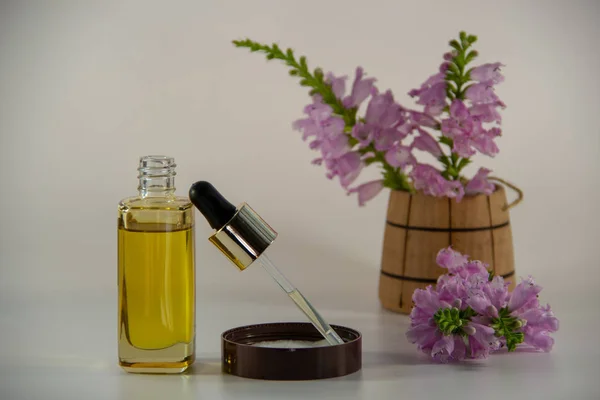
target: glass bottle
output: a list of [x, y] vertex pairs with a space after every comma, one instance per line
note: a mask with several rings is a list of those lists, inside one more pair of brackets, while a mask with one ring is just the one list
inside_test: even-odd
[[123, 199], [118, 206], [118, 287], [119, 291], [118, 348], [120, 366], [128, 372], [153, 373], [179, 373], [185, 371], [195, 360], [195, 275], [194, 236], [194, 209], [188, 197], [176, 197], [174, 181], [176, 165], [173, 158], [164, 156], [147, 156], [139, 158], [139, 195]]

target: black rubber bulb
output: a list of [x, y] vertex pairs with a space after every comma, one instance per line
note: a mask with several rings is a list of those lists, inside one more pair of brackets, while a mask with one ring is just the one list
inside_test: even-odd
[[213, 185], [205, 181], [200, 181], [193, 184], [189, 191], [189, 197], [191, 201], [205, 217], [211, 227], [218, 230], [226, 224], [234, 215], [236, 211], [236, 207], [234, 206], [217, 191]]

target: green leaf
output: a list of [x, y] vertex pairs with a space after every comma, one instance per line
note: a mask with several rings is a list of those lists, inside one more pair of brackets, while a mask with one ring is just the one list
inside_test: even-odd
[[506, 306], [505, 308], [500, 309], [498, 318], [493, 318], [490, 325], [495, 331], [495, 336], [505, 339], [508, 351], [514, 351], [517, 345], [524, 341], [524, 332], [516, 331], [522, 327], [521, 321], [516, 317], [511, 316]]
[[462, 52], [462, 48], [460, 44], [455, 40], [451, 40], [448, 44], [459, 52]]
[[452, 139], [445, 136], [441, 136], [439, 139], [439, 142], [443, 144], [448, 145], [451, 149], [453, 146], [453, 141]]
[[459, 156], [455, 153], [453, 152], [451, 155], [451, 159], [454, 166], [458, 160]]
[[447, 71], [446, 74], [446, 80], [449, 81], [457, 82], [460, 78], [460, 73], [456, 74], [450, 71]]
[[472, 50], [468, 52], [465, 58], [465, 62], [468, 63], [473, 60], [473, 59], [479, 55], [477, 51], [476, 50]]
[[368, 166], [372, 164], [377, 161], [377, 158], [373, 157], [369, 158], [368, 158], [364, 160], [365, 165]]
[[477, 36], [473, 35], [468, 35], [467, 40], [470, 43], [475, 43], [477, 40]]
[[457, 76], [460, 76], [460, 72], [458, 68], [455, 63], [451, 62], [448, 65], [448, 70]]
[[468, 158], [462, 158], [459, 163], [458, 166], [458, 170], [460, 171], [469, 164], [471, 163], [471, 160]]
[[300, 67], [305, 70], [309, 70], [308, 69], [306, 61], [306, 57], [305, 56], [301, 56], [299, 60]]
[[467, 325], [473, 315], [477, 315], [468, 307], [464, 312], [454, 307], [452, 308], [441, 308], [437, 310], [433, 317], [433, 319], [439, 330], [445, 335], [457, 335], [466, 336], [465, 332], [461, 328]]
[[297, 76], [298, 74], [298, 70], [295, 70], [293, 69], [289, 71], [289, 74], [292, 76]]
[[317, 79], [321, 81], [322, 81], [323, 77], [323, 73], [322, 69], [318, 68], [316, 68], [313, 73], [313, 74], [315, 77]]

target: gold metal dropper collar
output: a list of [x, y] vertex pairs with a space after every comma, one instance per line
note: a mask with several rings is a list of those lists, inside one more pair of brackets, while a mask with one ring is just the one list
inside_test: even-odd
[[232, 219], [208, 239], [233, 263], [241, 270], [245, 269], [267, 249], [277, 236], [277, 232], [270, 227], [249, 205], [243, 203], [238, 208]]

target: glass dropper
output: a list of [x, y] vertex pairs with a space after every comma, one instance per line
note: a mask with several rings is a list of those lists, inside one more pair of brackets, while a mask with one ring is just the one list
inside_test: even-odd
[[275, 266], [265, 253], [255, 260], [255, 263], [260, 263], [270, 276], [276, 281], [283, 291], [287, 293], [290, 298], [305, 315], [330, 345], [344, 344], [344, 342], [341, 338], [325, 320], [320, 314], [302, 294], [299, 290], [295, 288]]
[[225, 256], [241, 270], [245, 269], [253, 263], [259, 263], [295, 303], [330, 345], [336, 345], [345, 343], [340, 337], [311, 304], [284, 276], [274, 265], [264, 252], [276, 238], [277, 234], [250, 206], [244, 203], [237, 208], [228, 201], [208, 182], [202, 181], [193, 184], [189, 192], [190, 199], [216, 231], [209, 239]]

